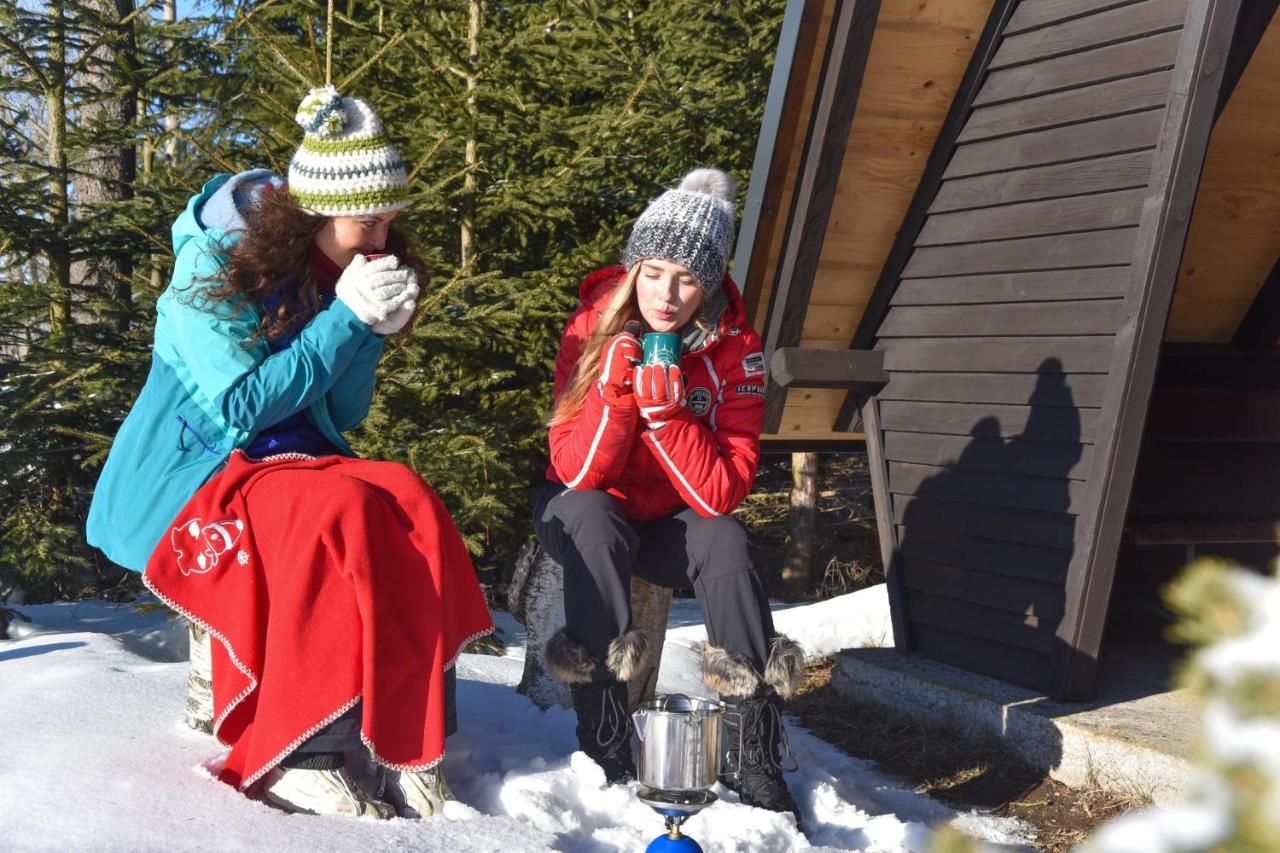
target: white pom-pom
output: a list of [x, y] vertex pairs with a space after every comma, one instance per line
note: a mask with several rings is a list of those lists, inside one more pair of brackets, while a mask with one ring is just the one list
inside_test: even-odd
[[701, 168], [692, 171], [685, 176], [678, 188], [680, 191], [704, 193], [723, 200], [732, 206], [736, 202], [737, 188], [735, 181], [726, 173], [717, 169], [709, 168]]
[[343, 130], [347, 122], [347, 117], [342, 104], [342, 99], [334, 86], [328, 85], [321, 87], [313, 88], [302, 101], [295, 116], [295, 121], [306, 133], [325, 138], [336, 136]]

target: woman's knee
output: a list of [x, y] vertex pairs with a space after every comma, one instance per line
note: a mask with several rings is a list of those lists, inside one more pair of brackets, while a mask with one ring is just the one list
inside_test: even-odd
[[733, 516], [726, 515], [708, 519], [700, 519], [689, 526], [686, 543], [691, 557], [690, 580], [695, 581], [699, 578], [720, 577], [753, 569], [753, 563], [748, 535], [745, 526]]

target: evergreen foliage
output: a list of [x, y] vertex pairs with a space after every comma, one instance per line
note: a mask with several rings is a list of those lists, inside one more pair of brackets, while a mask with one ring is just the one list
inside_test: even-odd
[[[619, 260], [628, 227], [650, 199], [696, 164], [723, 167], [747, 186], [784, 0], [747, 0], [741, 3], [445, 0], [362, 3], [338, 1], [332, 43], [332, 80], [342, 92], [370, 100], [412, 172], [411, 202], [402, 219], [432, 271], [415, 330], [389, 345], [372, 414], [353, 442], [361, 454], [408, 462], [439, 490], [482, 567], [506, 566], [528, 532], [532, 489], [542, 478], [552, 367], [561, 327], [577, 301], [577, 283], [588, 271]], [[291, 116], [308, 87], [325, 82], [325, 5], [311, 0], [205, 3], [206, 18], [165, 23], [157, 0], [62, 0], [39, 5], [2, 0], [0, 10], [0, 446], [0, 589], [17, 582], [34, 598], [73, 594], [116, 579], [118, 573], [82, 542], [85, 511], [105, 451], [147, 373], [153, 304], [172, 267], [167, 229], [190, 195], [214, 173], [267, 165], [281, 175], [301, 135]], [[92, 182], [132, 157], [135, 171]], [[130, 92], [134, 110], [118, 109]]]

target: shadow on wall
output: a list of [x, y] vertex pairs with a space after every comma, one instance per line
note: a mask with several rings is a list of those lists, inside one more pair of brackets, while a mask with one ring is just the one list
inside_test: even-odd
[[895, 497], [906, 506], [900, 517], [900, 539], [895, 561], [905, 603], [906, 649], [948, 663], [1048, 693], [1057, 691], [1069, 648], [1058, 639], [1057, 629], [1064, 612], [1065, 584], [1074, 553], [1078, 513], [1085, 496], [1082, 417], [1061, 360], [1049, 357], [1041, 363], [1020, 424], [1003, 424], [994, 414], [979, 417], [968, 430], [969, 439], [957, 457], [940, 472], [918, 483], [914, 495]]

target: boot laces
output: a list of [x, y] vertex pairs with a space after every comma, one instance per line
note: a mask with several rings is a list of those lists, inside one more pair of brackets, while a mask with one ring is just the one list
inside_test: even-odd
[[631, 722], [625, 705], [614, 693], [619, 692], [606, 687], [602, 690], [601, 711], [595, 734], [597, 744], [602, 748], [619, 745], [630, 734]]
[[[739, 741], [740, 746], [739, 770], [763, 768], [767, 766], [776, 771], [794, 772], [798, 767], [798, 762], [789, 747], [789, 740], [780, 710], [774, 701], [749, 702], [740, 714]], [[790, 762], [790, 767], [783, 764], [784, 758]]]

